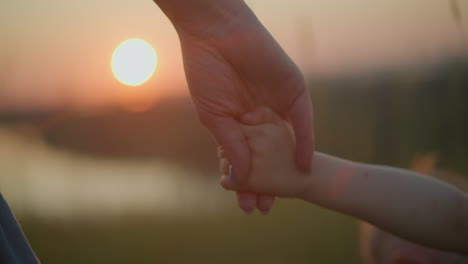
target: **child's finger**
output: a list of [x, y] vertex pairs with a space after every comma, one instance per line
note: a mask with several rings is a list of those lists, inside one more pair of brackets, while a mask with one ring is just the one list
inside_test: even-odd
[[242, 116], [241, 115], [240, 121], [246, 125], [259, 125], [267, 123], [272, 123], [277, 121], [281, 118], [274, 112], [269, 108], [265, 107], [261, 107], [252, 112], [247, 113]]
[[254, 136], [258, 134], [258, 133], [262, 131], [257, 128], [259, 127], [247, 125], [241, 125], [241, 128], [247, 139], [252, 136]]
[[247, 125], [241, 125], [241, 128], [246, 137], [246, 138], [249, 143], [249, 147], [252, 148], [252, 144], [254, 144], [260, 139], [265, 139], [267, 136], [267, 132], [268, 130], [263, 127], [268, 125], [251, 126]]

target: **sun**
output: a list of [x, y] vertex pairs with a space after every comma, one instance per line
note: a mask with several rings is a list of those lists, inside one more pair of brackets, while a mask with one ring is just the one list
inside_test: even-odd
[[119, 82], [129, 86], [138, 86], [144, 83], [150, 79], [154, 73], [156, 69], [158, 61], [157, 55], [154, 49], [149, 43], [141, 39], [136, 38], [130, 39], [124, 41], [117, 46], [112, 55], [111, 62], [111, 68], [114, 75]]

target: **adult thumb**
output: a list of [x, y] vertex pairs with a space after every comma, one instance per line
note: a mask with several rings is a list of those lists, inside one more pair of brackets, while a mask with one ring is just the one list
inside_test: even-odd
[[304, 92], [299, 96], [291, 107], [289, 114], [289, 119], [293, 128], [296, 140], [296, 145], [295, 158], [297, 166], [299, 169], [306, 172], [310, 170], [312, 165], [312, 158], [314, 151], [314, 143], [313, 118], [312, 105], [308, 91], [304, 89]]

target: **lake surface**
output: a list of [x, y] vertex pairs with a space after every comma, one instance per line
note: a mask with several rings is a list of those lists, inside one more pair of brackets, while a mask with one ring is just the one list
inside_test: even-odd
[[55, 217], [100, 216], [151, 212], [169, 214], [189, 214], [199, 211], [212, 211], [223, 210], [229, 203], [231, 208], [234, 201], [233, 194], [223, 191], [219, 186], [216, 177], [202, 177], [199, 172], [183, 168], [181, 165], [169, 164], [156, 160], [135, 161], [101, 158], [74, 153], [52, 147], [44, 143], [41, 139], [23, 135], [22, 131], [0, 126], [0, 189], [17, 215], [32, 215], [40, 217]]

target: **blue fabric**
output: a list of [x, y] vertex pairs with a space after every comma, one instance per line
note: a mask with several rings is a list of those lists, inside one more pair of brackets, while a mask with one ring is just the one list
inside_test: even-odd
[[8, 205], [0, 192], [0, 264], [35, 264], [39, 262], [24, 235], [19, 225], [15, 219]]

